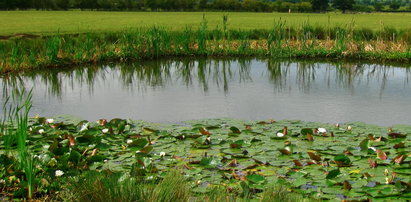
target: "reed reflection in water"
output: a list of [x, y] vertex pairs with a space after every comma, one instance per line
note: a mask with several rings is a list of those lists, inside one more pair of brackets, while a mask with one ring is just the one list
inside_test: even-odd
[[334, 122], [359, 121], [381, 125], [404, 124], [411, 124], [411, 89], [409, 83], [410, 70], [406, 68], [379, 65], [348, 63], [319, 63], [307, 61], [278, 61], [266, 59], [200, 60], [166, 60], [86, 67], [75, 69], [43, 71], [17, 75], [11, 75], [1, 78], [2, 92], [3, 96], [9, 94], [13, 89], [34, 86], [33, 97], [34, 104], [33, 113], [48, 116], [68, 114], [91, 120], [116, 117], [138, 119], [157, 122], [177, 122], [193, 119], [226, 117], [244, 119], [295, 119], [311, 121]]

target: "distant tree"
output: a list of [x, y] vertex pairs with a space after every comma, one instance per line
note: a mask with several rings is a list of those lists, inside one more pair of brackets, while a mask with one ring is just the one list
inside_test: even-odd
[[199, 0], [198, 7], [200, 10], [204, 10], [204, 9], [208, 8], [208, 0]]
[[264, 6], [262, 2], [258, 0], [244, 0], [242, 3], [242, 8], [247, 11], [252, 11], [257, 12], [263, 10], [263, 6]]
[[377, 11], [382, 11], [384, 7], [384, 6], [381, 2], [377, 1], [378, 2], [375, 2], [373, 6], [376, 12]]
[[56, 5], [57, 5], [59, 9], [66, 10], [68, 10], [69, 6], [69, 2], [70, 4], [69, 0], [58, 0], [56, 1]]
[[390, 9], [395, 10], [399, 9], [401, 5], [400, 2], [396, 1], [397, 0], [392, 0], [389, 5]]
[[352, 10], [355, 3], [355, 1], [353, 0], [334, 0], [333, 7], [337, 9], [339, 9], [343, 11], [343, 13], [346, 13], [347, 10]]
[[23, 9], [23, 10], [27, 9], [31, 7], [31, 1], [29, 0], [17, 0], [15, 1], [16, 3], [16, 7], [20, 8], [18, 9]]
[[325, 12], [327, 9], [329, 5], [329, 4], [328, 0], [311, 0], [311, 3], [313, 11], [318, 12]]
[[298, 3], [298, 11], [301, 12], [311, 12], [313, 11], [312, 4], [309, 2], [300, 2], [302, 3]]

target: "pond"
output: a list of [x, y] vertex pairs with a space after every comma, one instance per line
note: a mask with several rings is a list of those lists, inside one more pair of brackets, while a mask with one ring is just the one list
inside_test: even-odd
[[[411, 123], [411, 87], [409, 81], [411, 72], [408, 68], [374, 64], [346, 63], [302, 61], [282, 61], [267, 59], [246, 59], [226, 59], [164, 60], [92, 66], [72, 69], [39, 71], [0, 78], [1, 92], [4, 96], [17, 87], [33, 88], [33, 108], [31, 113], [50, 117], [58, 115], [67, 114], [84, 119], [93, 120], [100, 118], [110, 119], [119, 117], [165, 123], [177, 123], [186, 120], [227, 117], [246, 120], [264, 119], [317, 121], [327, 123], [340, 123], [357, 121], [384, 126]], [[0, 104], [5, 103], [2, 98]]]

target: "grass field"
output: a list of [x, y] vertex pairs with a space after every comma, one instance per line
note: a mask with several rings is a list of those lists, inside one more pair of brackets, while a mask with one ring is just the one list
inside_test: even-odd
[[411, 13], [382, 13], [360, 14], [350, 14], [330, 13], [324, 14], [290, 13], [254, 13], [226, 12], [117, 12], [70, 11], [69, 11], [0, 11], [0, 35], [10, 35], [18, 33], [44, 34], [67, 33], [80, 33], [92, 31], [102, 32], [123, 30], [129, 28], [160, 26], [175, 30], [180, 30], [188, 26], [196, 28], [200, 25], [204, 13], [208, 22], [208, 27], [211, 29], [222, 26], [222, 16], [227, 14], [229, 18], [228, 25], [229, 29], [269, 29], [273, 27], [274, 20], [278, 21], [280, 18], [286, 21], [286, 26], [300, 26], [304, 23], [308, 22], [312, 25], [317, 26], [350, 26], [354, 25], [354, 28], [369, 28], [376, 31], [382, 29], [383, 26], [393, 27], [397, 29], [407, 29], [411, 28]]

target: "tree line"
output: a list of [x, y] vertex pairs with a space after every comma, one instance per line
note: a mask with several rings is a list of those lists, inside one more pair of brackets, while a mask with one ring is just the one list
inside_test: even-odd
[[406, 11], [411, 9], [411, 5], [410, 0], [272, 0], [183, 0], [0, 0], [0, 10], [25, 10], [29, 9], [46, 10], [63, 10], [76, 9], [89, 10], [140, 11], [231, 11], [274, 12], [272, 11], [283, 12], [323, 12], [338, 9], [344, 12], [349, 11], [371, 12], [372, 11], [394, 11], [400, 9]]

